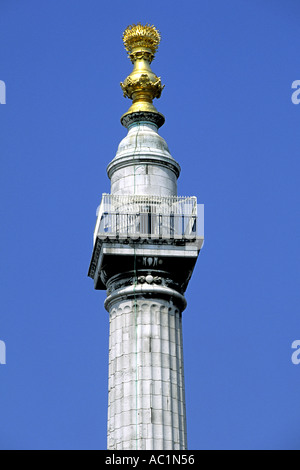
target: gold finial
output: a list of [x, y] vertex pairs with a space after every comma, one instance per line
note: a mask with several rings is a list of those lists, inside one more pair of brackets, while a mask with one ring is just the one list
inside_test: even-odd
[[123, 34], [123, 43], [130, 59], [134, 66], [132, 73], [120, 84], [123, 91], [124, 96], [133, 100], [133, 104], [125, 114], [121, 117], [121, 123], [126, 126], [131, 122], [150, 119], [151, 121], [156, 122], [160, 127], [164, 122], [164, 116], [157, 111], [152, 102], [153, 98], [159, 98], [164, 87], [161, 83], [161, 79], [152, 72], [150, 65], [153, 60], [161, 39], [160, 33], [155, 27], [148, 24], [144, 25], [139, 24], [131, 25], [127, 27]]
[[147, 24], [143, 26], [139, 23], [136, 25], [129, 25], [126, 29], [123, 34], [123, 41], [125, 48], [129, 54], [129, 58], [133, 61], [133, 64], [136, 59], [138, 53], [145, 54], [145, 58], [151, 63], [158, 48], [161, 38], [159, 31], [152, 25]]

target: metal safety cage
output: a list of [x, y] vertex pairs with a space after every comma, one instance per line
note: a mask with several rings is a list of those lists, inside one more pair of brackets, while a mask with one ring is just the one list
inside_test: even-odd
[[198, 236], [204, 236], [204, 206], [201, 204], [197, 205], [197, 198], [193, 196], [191, 197], [184, 197], [170, 196], [166, 197], [158, 196], [149, 196], [129, 195], [123, 196], [103, 194], [101, 203], [97, 210], [97, 221], [94, 234], [94, 243], [97, 237], [112, 237], [137, 239], [140, 238], [157, 238], [166, 239], [170, 238], [187, 239], [194, 239]]

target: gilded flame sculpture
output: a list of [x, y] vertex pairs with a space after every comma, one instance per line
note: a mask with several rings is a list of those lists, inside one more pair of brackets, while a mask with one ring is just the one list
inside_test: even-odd
[[[123, 91], [124, 96], [134, 101], [127, 112], [121, 118], [121, 123], [126, 127], [137, 118], [141, 118], [140, 113], [147, 113], [147, 118], [156, 123], [159, 127], [163, 124], [165, 120], [163, 115], [157, 111], [152, 102], [154, 98], [159, 98], [164, 87], [161, 82], [161, 78], [156, 76], [152, 71], [150, 65], [153, 60], [161, 39], [160, 34], [156, 28], [148, 24], [144, 25], [139, 24], [131, 25], [127, 27], [123, 34], [123, 43], [130, 59], [134, 66], [132, 73], [120, 84]], [[139, 113], [137, 117], [136, 113]]]

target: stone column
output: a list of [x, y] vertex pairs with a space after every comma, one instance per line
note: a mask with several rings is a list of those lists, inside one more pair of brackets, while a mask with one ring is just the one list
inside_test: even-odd
[[109, 374], [108, 441], [108, 449], [129, 450], [178, 450], [187, 449], [182, 336], [182, 311], [186, 305], [184, 297], [175, 290], [163, 285], [158, 286], [145, 283], [121, 287], [111, 293], [106, 300], [105, 305], [110, 317]]
[[121, 85], [124, 95], [133, 101], [129, 109], [121, 118], [121, 124], [129, 130], [119, 145], [115, 156], [106, 169], [111, 183], [111, 194], [104, 194], [99, 209], [94, 235], [94, 246], [88, 274], [94, 281], [94, 287], [98, 290], [108, 290], [105, 305], [110, 317], [108, 449], [185, 450], [187, 446], [182, 343], [182, 313], [186, 306], [184, 294], [203, 243], [203, 236], [198, 236], [197, 204], [195, 196], [177, 197], [177, 181], [181, 170], [180, 166], [172, 156], [166, 142], [157, 132], [166, 119], [152, 104], [153, 98], [159, 98], [163, 88], [160, 78], [153, 73], [150, 66], [160, 42], [160, 35], [154, 26], [138, 24], [127, 27], [123, 34], [123, 43], [135, 68]]

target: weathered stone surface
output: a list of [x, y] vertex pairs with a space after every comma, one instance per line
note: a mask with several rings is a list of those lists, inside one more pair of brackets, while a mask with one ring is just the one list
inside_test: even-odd
[[110, 304], [109, 386], [108, 431], [108, 449], [130, 450], [141, 449], [186, 449], [186, 427], [183, 362], [181, 312], [177, 305], [170, 301], [157, 298], [154, 294], [154, 299], [148, 300], [138, 297], [134, 300], [117, 300]]
[[130, 127], [127, 135], [120, 143], [116, 156], [108, 166], [108, 175], [111, 180], [111, 194], [120, 195], [140, 194], [145, 195], [170, 196], [177, 195], [177, 181], [180, 171], [180, 166], [171, 155], [166, 142], [158, 133], [155, 124], [148, 122], [137, 122]]

